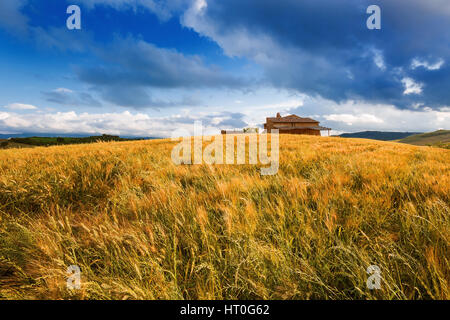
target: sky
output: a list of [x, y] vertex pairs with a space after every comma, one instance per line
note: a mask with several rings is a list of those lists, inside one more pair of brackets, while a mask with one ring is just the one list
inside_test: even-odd
[[[450, 128], [450, 1], [446, 0], [269, 0], [46, 0], [0, 0], [0, 134], [35, 133], [115, 134], [125, 136], [170, 137], [175, 130], [182, 128], [192, 131], [194, 121], [202, 121], [205, 134], [217, 133], [221, 129], [262, 126], [266, 117], [292, 114], [317, 119], [322, 125], [333, 129], [332, 134], [370, 130], [423, 132]], [[81, 29], [68, 29], [66, 25], [69, 5], [77, 5], [81, 10]], [[381, 8], [381, 29], [368, 29], [366, 22], [370, 15], [366, 10], [372, 4]]]

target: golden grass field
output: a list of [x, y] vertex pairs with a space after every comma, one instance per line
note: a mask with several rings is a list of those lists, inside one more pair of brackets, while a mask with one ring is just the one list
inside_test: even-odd
[[[277, 176], [261, 176], [258, 165], [173, 165], [170, 155], [175, 142], [168, 140], [102, 143], [44, 148], [0, 150], [0, 298], [5, 299], [450, 299], [450, 269], [450, 150], [357, 139], [281, 135], [280, 140], [280, 167]], [[66, 269], [70, 264], [81, 267], [82, 290], [66, 289]], [[382, 279], [380, 290], [368, 290], [366, 268], [371, 265], [380, 266]]]

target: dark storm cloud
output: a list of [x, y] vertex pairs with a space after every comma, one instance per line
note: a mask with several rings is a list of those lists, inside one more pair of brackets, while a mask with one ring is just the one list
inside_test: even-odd
[[217, 67], [205, 65], [199, 56], [187, 56], [174, 50], [159, 48], [154, 45], [141, 40], [128, 38], [126, 39], [117, 39], [109, 46], [105, 48], [95, 48], [94, 52], [105, 62], [103, 66], [90, 68], [84, 67], [78, 68], [76, 72], [80, 80], [101, 90], [104, 94], [104, 98], [116, 104], [140, 108], [145, 107], [162, 107], [174, 105], [189, 105], [190, 101], [182, 101], [178, 103], [170, 102], [166, 104], [160, 101], [152, 101], [147, 89], [154, 88], [172, 89], [177, 88], [232, 88], [236, 89], [247, 86], [246, 80], [227, 73]]
[[[237, 112], [223, 112], [220, 117], [224, 117], [226, 118], [220, 121], [220, 122], [216, 124], [216, 127], [223, 128], [242, 128], [247, 126], [249, 124], [243, 120], [245, 116], [244, 114]], [[209, 121], [213, 119], [213, 117], [209, 117]]]
[[51, 91], [42, 92], [42, 93], [47, 101], [64, 105], [77, 106], [92, 106], [96, 107], [101, 106], [101, 103], [90, 94], [83, 92], [75, 92], [68, 89], [61, 88]]
[[212, 127], [218, 129], [216, 130], [227, 129], [242, 128], [248, 126], [248, 123], [244, 119], [247, 115], [237, 112], [229, 112], [226, 111], [222, 112], [215, 112], [211, 114], [199, 116], [197, 115], [190, 115], [178, 116], [164, 120], [165, 122], [170, 124], [174, 126], [182, 124], [185, 125], [193, 125], [195, 121], [200, 121], [204, 127]]
[[[439, 108], [450, 104], [450, 0], [282, 0], [272, 1], [250, 0], [173, 0], [169, 1], [115, 0], [75, 1], [93, 8], [97, 5], [108, 5], [118, 10], [141, 7], [157, 14], [162, 21], [182, 12], [191, 4], [189, 9], [182, 14], [181, 23], [216, 41], [228, 55], [246, 57], [262, 67], [264, 71], [263, 82], [229, 73], [222, 69], [206, 63], [198, 56], [184, 54], [174, 49], [161, 48], [133, 37], [115, 39], [111, 44], [95, 43], [95, 30], [84, 29], [80, 32], [68, 32], [64, 27], [34, 26], [22, 12], [27, 0], [1, 0], [0, 5], [0, 28], [29, 31], [29, 35], [40, 45], [65, 51], [92, 53], [96, 59], [76, 70], [76, 77], [96, 90], [107, 101], [118, 105], [137, 108], [193, 105], [192, 101], [161, 101], [152, 97], [152, 89], [228, 88], [246, 90], [262, 83], [340, 102], [348, 100], [392, 104], [400, 108], [423, 107]], [[382, 30], [368, 30], [366, 8], [373, 4], [380, 5], [382, 12]], [[49, 93], [47, 97], [50, 101], [73, 104], [74, 99]], [[89, 101], [89, 97], [76, 97], [79, 104]], [[437, 61], [444, 61], [438, 68], [428, 68]], [[414, 59], [421, 61], [420, 66], [412, 67]], [[406, 88], [406, 83], [412, 85], [414, 90]]]
[[119, 106], [127, 107], [131, 107], [135, 109], [153, 108], [156, 109], [172, 107], [178, 107], [197, 106], [202, 105], [202, 101], [194, 98], [186, 96], [179, 100], [168, 101], [156, 99], [151, 96], [150, 90], [145, 87], [131, 85], [113, 84], [109, 85], [105, 85], [98, 88], [104, 100]]
[[238, 119], [226, 119], [217, 124], [217, 127], [224, 128], [242, 128], [248, 125], [247, 124], [245, 121]]
[[[256, 0], [231, 0], [225, 1], [209, 0], [202, 10], [191, 9], [184, 16], [181, 22], [218, 42], [229, 55], [245, 56], [252, 59], [264, 67], [267, 80], [279, 87], [295, 89], [313, 96], [317, 95], [340, 102], [350, 99], [358, 99], [373, 102], [390, 103], [403, 108], [420, 101], [434, 108], [450, 104], [450, 21], [450, 2], [446, 0], [381, 0], [376, 1], [356, 0], [301, 0], [260, 1]], [[366, 12], [367, 7], [373, 4], [380, 5], [382, 12], [382, 30], [368, 30], [365, 22], [369, 16]], [[411, 69], [411, 62], [416, 58], [431, 62], [442, 58], [444, 62], [439, 70], [429, 70], [425, 68]], [[403, 78], [411, 78], [422, 87], [422, 93], [404, 94]]]

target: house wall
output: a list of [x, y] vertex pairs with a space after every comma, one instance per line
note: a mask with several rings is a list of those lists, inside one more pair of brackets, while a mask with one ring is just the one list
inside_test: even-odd
[[319, 122], [307, 123], [300, 123], [288, 122], [282, 123], [284, 122], [278, 122], [274, 123], [270, 121], [264, 125], [265, 130], [266, 129], [270, 129], [274, 128], [274, 125], [279, 128], [283, 127], [286, 128], [303, 128], [307, 127], [318, 126], [319, 124]]
[[292, 123], [293, 127], [297, 128], [301, 128], [314, 126], [318, 126], [319, 124], [319, 122], [314, 122], [316, 123]]
[[[301, 134], [308, 135], [321, 136], [321, 134], [320, 130], [297, 128], [299, 129], [293, 129], [287, 130], [279, 129], [279, 133], [282, 134]], [[270, 129], [267, 131], [270, 132]]]

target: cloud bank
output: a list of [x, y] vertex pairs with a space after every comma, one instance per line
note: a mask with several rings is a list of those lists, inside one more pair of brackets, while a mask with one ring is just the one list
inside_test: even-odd
[[246, 126], [247, 124], [243, 119], [245, 115], [240, 113], [218, 112], [213, 112], [206, 114], [191, 114], [177, 115], [162, 117], [151, 117], [147, 114], [139, 112], [132, 112], [128, 111], [120, 112], [94, 113], [78, 113], [74, 111], [49, 113], [37, 113], [19, 114], [15, 112], [4, 112], [0, 111], [0, 132], [15, 133], [25, 133], [29, 132], [36, 133], [59, 133], [63, 134], [75, 132], [89, 134], [111, 134], [124, 136], [159, 137], [170, 137], [175, 130], [182, 128], [193, 134], [193, 125], [195, 121], [202, 121], [206, 134], [219, 134], [221, 128], [233, 128]]
[[[2, 101], [0, 130], [57, 130], [122, 132], [129, 135], [133, 130], [146, 135], [166, 129], [150, 127], [151, 119], [143, 110], [151, 108], [160, 110], [170, 108], [174, 115], [159, 119], [168, 123], [181, 124], [194, 120], [194, 116], [178, 116], [186, 106], [192, 110], [206, 108], [209, 103], [222, 106], [222, 111], [212, 116], [198, 115], [212, 126], [233, 128], [263, 122], [265, 117], [280, 110], [319, 119], [325, 125], [342, 131], [373, 130], [404, 130], [425, 131], [449, 127], [450, 81], [450, 2], [446, 0], [372, 0], [281, 0], [275, 1], [241, 0], [73, 0], [82, 6], [83, 16], [92, 18], [99, 13], [124, 23], [134, 16], [142, 18], [142, 13], [158, 16], [154, 23], [172, 25], [179, 20], [174, 36], [186, 27], [197, 38], [211, 40], [214, 45], [214, 54], [200, 46], [195, 54], [185, 48], [182, 42], [171, 42], [171, 46], [152, 43], [152, 33], [131, 28], [129, 32], [109, 33], [95, 25], [77, 32], [70, 32], [64, 28], [42, 22], [33, 15], [31, 0], [2, 0], [0, 4], [0, 28], [21, 36], [41, 50], [48, 50], [67, 59], [73, 57], [71, 83], [54, 83], [36, 94], [44, 99], [31, 105], [21, 103], [9, 104], [17, 98], [9, 97]], [[247, 102], [247, 92], [261, 93], [266, 90], [287, 92], [281, 99], [288, 99], [291, 95], [304, 97], [304, 103], [297, 106], [281, 106], [259, 110]], [[366, 8], [372, 4], [380, 5], [382, 12], [382, 30], [368, 30], [366, 26]], [[58, 105], [67, 112], [45, 113], [33, 107], [46, 102]], [[92, 113], [80, 112], [90, 107], [103, 109]], [[117, 112], [116, 105], [133, 112]], [[152, 25], [154, 34], [158, 32], [158, 26]], [[120, 120], [126, 118], [131, 127]], [[78, 91], [65, 88], [82, 88]]]
[[[248, 57], [264, 68], [266, 80], [277, 87], [294, 89], [312, 96], [318, 96], [338, 102], [350, 100], [392, 104], [399, 108], [410, 108], [418, 102], [434, 109], [450, 104], [450, 46], [450, 33], [445, 30], [450, 30], [450, 2], [443, 0], [424, 1], [420, 0], [377, 1], [345, 0], [341, 1], [327, 0], [321, 1], [311, 0], [249, 1], [231, 0], [227, 1], [211, 0], [196, 0], [182, 18], [182, 23], [217, 42], [228, 56]], [[366, 26], [366, 8], [371, 4], [378, 4], [382, 10], [382, 30], [368, 30]], [[424, 83], [420, 90], [416, 84], [405, 89], [404, 78], [410, 83]]]

